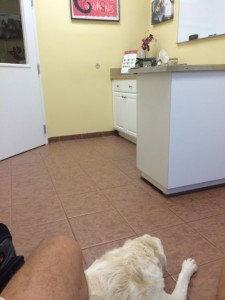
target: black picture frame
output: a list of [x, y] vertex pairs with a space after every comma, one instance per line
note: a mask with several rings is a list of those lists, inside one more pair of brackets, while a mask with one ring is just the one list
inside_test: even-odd
[[174, 18], [174, 0], [152, 0], [152, 25], [158, 24], [166, 21], [171, 20]]

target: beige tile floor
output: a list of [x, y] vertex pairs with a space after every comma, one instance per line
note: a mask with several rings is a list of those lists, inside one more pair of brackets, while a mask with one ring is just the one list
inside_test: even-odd
[[183, 259], [190, 257], [195, 258], [199, 266], [199, 272], [193, 277], [189, 290], [189, 300], [214, 300], [220, 271], [225, 254], [225, 186], [171, 197], [166, 197], [141, 178], [136, 166], [136, 145], [116, 136], [53, 143], [0, 162], [0, 222], [6, 223], [11, 229], [15, 246], [18, 254], [28, 255], [41, 239], [57, 234], [67, 234], [77, 239], [83, 250], [85, 265], [89, 266], [94, 260], [108, 249], [122, 245], [126, 239], [147, 233], [157, 236], [162, 240], [167, 257], [167, 271], [165, 277], [167, 291], [171, 291], [175, 284]]

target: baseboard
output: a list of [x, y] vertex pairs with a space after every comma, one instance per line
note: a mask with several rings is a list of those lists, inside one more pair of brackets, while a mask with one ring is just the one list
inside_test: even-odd
[[79, 139], [83, 139], [99, 137], [109, 136], [118, 135], [116, 130], [112, 130], [114, 131], [100, 132], [91, 133], [79, 134], [73, 135], [61, 136], [48, 138], [48, 142], [50, 143], [62, 141], [75, 140]]
[[118, 135], [126, 139], [135, 144], [136, 144], [136, 138], [128, 135], [120, 131], [118, 131]]

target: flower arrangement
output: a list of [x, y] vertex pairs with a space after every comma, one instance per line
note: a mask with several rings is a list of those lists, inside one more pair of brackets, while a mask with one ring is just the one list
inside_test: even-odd
[[142, 39], [142, 43], [141, 48], [145, 51], [149, 51], [150, 49], [149, 43], [154, 39], [153, 35], [151, 34], [147, 37]]
[[12, 50], [8, 51], [8, 52], [15, 60], [20, 61], [25, 59], [25, 53], [24, 49], [18, 46], [14, 47], [13, 46]]

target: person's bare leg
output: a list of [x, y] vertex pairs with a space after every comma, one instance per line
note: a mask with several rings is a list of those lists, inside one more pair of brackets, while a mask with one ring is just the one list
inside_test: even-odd
[[224, 300], [225, 298], [225, 262], [224, 260], [224, 264], [223, 264], [219, 280], [218, 288], [217, 291], [216, 300]]
[[82, 259], [82, 254], [79, 245], [72, 238], [65, 236], [60, 236], [43, 241], [34, 252], [27, 260], [24, 265], [15, 275], [10, 281], [3, 291], [1, 296], [7, 300], [24, 300], [28, 299], [37, 300], [60, 300], [64, 299], [69, 300], [88, 300], [88, 289], [86, 279], [84, 273]]

